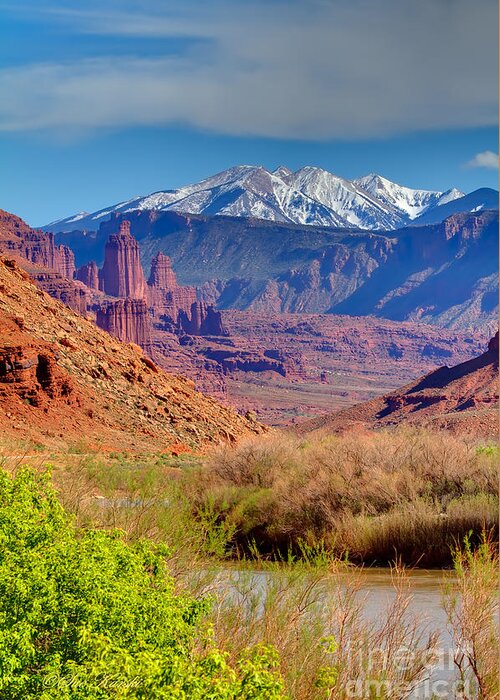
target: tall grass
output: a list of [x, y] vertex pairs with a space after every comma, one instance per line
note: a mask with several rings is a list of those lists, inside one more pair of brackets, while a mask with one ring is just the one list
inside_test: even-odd
[[455, 644], [454, 662], [459, 673], [461, 694], [464, 699], [493, 700], [500, 698], [499, 669], [500, 651], [498, 605], [498, 548], [485, 535], [476, 550], [471, 549], [469, 538], [465, 538], [465, 545], [454, 551], [454, 563], [457, 576], [454, 582], [447, 585], [445, 589], [445, 606]]
[[280, 669], [289, 697], [304, 700], [314, 700], [322, 698], [405, 698], [428, 678], [436, 652], [439, 633], [428, 630], [419, 618], [409, 612], [412, 596], [408, 575], [401, 569], [394, 570], [394, 595], [385, 608], [380, 610], [375, 622], [365, 615], [366, 601], [361, 588], [361, 577], [338, 562], [325, 569], [313, 563], [275, 566], [261, 561], [260, 571], [243, 571], [219, 577], [219, 586], [216, 590], [216, 604], [210, 617], [217, 643], [234, 658], [248, 645], [260, 642], [273, 645], [279, 653]]
[[426, 566], [451, 565], [451, 548], [471, 530], [475, 542], [483, 530], [498, 532], [497, 460], [498, 452], [494, 446], [484, 449], [471, 442], [444, 433], [438, 434], [406, 429], [390, 432], [318, 439], [311, 443], [283, 435], [248, 440], [235, 447], [223, 447], [213, 453], [204, 466], [185, 477], [184, 488], [196, 511], [208, 502], [219, 512], [221, 522], [229, 522], [235, 529], [234, 545], [245, 550], [249, 542], [255, 542], [262, 553], [282, 552], [302, 541], [312, 544], [321, 541], [340, 557], [346, 553], [353, 562], [388, 563], [398, 557], [408, 563]]

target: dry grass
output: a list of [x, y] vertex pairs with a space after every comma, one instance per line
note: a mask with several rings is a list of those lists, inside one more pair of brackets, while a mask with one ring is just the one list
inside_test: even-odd
[[376, 623], [366, 616], [366, 597], [361, 588], [362, 579], [359, 573], [346, 568], [344, 563], [331, 561], [328, 567], [318, 565], [314, 558], [291, 565], [275, 565], [259, 560], [259, 570], [226, 570], [213, 574], [210, 582], [205, 578], [205, 588], [197, 592], [213, 594], [215, 602], [208, 623], [213, 626], [216, 643], [234, 659], [245, 648], [259, 644], [271, 645], [278, 651], [281, 671], [289, 697], [299, 700], [319, 700], [323, 698], [347, 699], [353, 697], [403, 700], [411, 695], [412, 690], [428, 679], [436, 653], [439, 634], [428, 629], [421, 619], [410, 612], [412, 597], [409, 577], [402, 568], [393, 569], [393, 598], [379, 612]]
[[445, 605], [455, 644], [454, 661], [461, 680], [461, 697], [465, 700], [499, 700], [499, 665], [500, 651], [498, 605], [498, 548], [484, 537], [479, 547], [473, 552], [467, 539], [465, 546], [455, 551], [455, 570], [457, 574], [456, 581], [445, 588]]
[[310, 543], [322, 541], [339, 556], [347, 553], [352, 561], [388, 563], [399, 555], [406, 563], [437, 566], [451, 563], [451, 547], [461, 541], [470, 529], [477, 537], [484, 530], [493, 530], [496, 536], [498, 506], [496, 464], [497, 452], [494, 447], [484, 447], [444, 433], [436, 434], [407, 429], [390, 432], [333, 437], [309, 443], [287, 436], [272, 436], [244, 442], [235, 448], [222, 448], [213, 453], [205, 466], [187, 480], [186, 487], [189, 497], [198, 507], [209, 502], [237, 529], [236, 545], [244, 547], [253, 540], [261, 552], [283, 552], [303, 541]]

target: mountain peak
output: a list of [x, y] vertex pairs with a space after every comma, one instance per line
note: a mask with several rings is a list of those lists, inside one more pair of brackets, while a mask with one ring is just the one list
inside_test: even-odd
[[[90, 214], [81, 213], [49, 224], [44, 228], [55, 232], [70, 231], [76, 229], [97, 230], [100, 224], [114, 214], [124, 215], [137, 210], [174, 211], [211, 216], [220, 215], [266, 219], [272, 221], [342, 228], [352, 227], [377, 231], [392, 230], [405, 226], [438, 207], [463, 198], [463, 194], [456, 187], [443, 192], [420, 189], [412, 189], [391, 181], [375, 172], [353, 180], [343, 178], [317, 166], [307, 165], [293, 172], [283, 164], [271, 171], [260, 165], [235, 165], [195, 183], [172, 190], [165, 190], [119, 203]], [[486, 206], [486, 200], [490, 201], [492, 196], [484, 196], [484, 203], [478, 198], [475, 207]], [[456, 207], [453, 211], [471, 211]], [[465, 200], [458, 207], [467, 205]]]
[[281, 165], [274, 170], [273, 170], [271, 174], [276, 176], [278, 177], [285, 178], [293, 174], [292, 173], [292, 172], [288, 167]]

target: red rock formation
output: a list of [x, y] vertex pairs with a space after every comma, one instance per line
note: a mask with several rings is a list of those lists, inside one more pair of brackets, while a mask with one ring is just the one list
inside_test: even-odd
[[150, 276], [148, 281], [148, 285], [153, 288], [168, 291], [172, 290], [178, 287], [176, 276], [173, 270], [170, 258], [161, 252], [158, 252], [152, 261], [151, 265]]
[[75, 270], [74, 255], [70, 248], [64, 245], [60, 246], [55, 246], [53, 234], [33, 229], [18, 217], [0, 209], [0, 252], [11, 254], [32, 264], [54, 270], [64, 277], [72, 280]]
[[196, 301], [190, 307], [189, 314], [183, 310], [179, 310], [178, 322], [179, 328], [190, 335], [205, 336], [213, 335], [216, 336], [227, 335], [222, 322], [222, 315], [211, 306], [206, 306], [204, 302], [200, 301]]
[[91, 261], [85, 265], [84, 265], [77, 270], [76, 275], [76, 279], [80, 281], [88, 287], [93, 290], [99, 290], [99, 270], [96, 263], [93, 261]]
[[217, 362], [223, 369], [225, 374], [238, 371], [259, 373], [266, 372], [274, 372], [284, 377], [287, 376], [286, 366], [282, 360], [273, 358], [265, 354], [260, 354], [242, 351], [238, 351], [223, 349], [214, 349], [208, 348], [205, 352], [206, 357]]
[[[63, 373], [59, 368], [53, 352], [49, 348], [39, 347], [34, 344], [30, 345], [9, 346], [0, 348], [0, 400], [14, 387], [16, 395], [31, 406], [42, 407], [53, 401], [59, 401], [71, 406], [78, 401], [78, 393], [71, 378]], [[12, 385], [8, 389], [1, 385]]]
[[137, 242], [130, 233], [130, 225], [128, 221], [121, 221], [119, 232], [111, 235], [105, 247], [105, 259], [103, 267], [100, 272], [100, 289], [110, 296], [137, 299], [144, 299], [146, 294], [146, 288], [144, 276], [140, 261], [139, 246]]
[[113, 336], [124, 342], [132, 342], [146, 350], [151, 350], [151, 329], [147, 306], [145, 300], [127, 298], [101, 304], [97, 309], [96, 318], [96, 324]]
[[80, 282], [68, 279], [53, 271], [29, 267], [28, 270], [38, 287], [54, 298], [60, 301], [78, 313], [84, 316], [87, 314], [88, 306], [90, 301], [88, 289]]
[[54, 248], [54, 258], [53, 267], [60, 275], [69, 279], [73, 279], [75, 274], [75, 261], [73, 252], [67, 245], [61, 245]]
[[196, 301], [196, 291], [193, 287], [181, 286], [177, 283], [176, 276], [172, 268], [171, 261], [169, 257], [159, 252], [152, 261], [151, 270], [147, 288], [148, 307], [157, 327], [174, 329], [177, 324], [180, 310], [188, 312]]
[[199, 451], [210, 443], [236, 440], [239, 436], [264, 432], [263, 427], [255, 421], [246, 420], [234, 411], [195, 391], [192, 381], [163, 372], [134, 345], [120, 343], [89, 320], [83, 318], [37, 289], [29, 275], [14, 262], [0, 257], [0, 421], [2, 438], [41, 443], [53, 452], [56, 444], [64, 450], [70, 445], [85, 441], [89, 448], [107, 451], [158, 452], [190, 449]]
[[297, 429], [302, 433], [317, 431], [340, 432], [355, 428], [383, 428], [404, 423], [451, 429], [455, 432], [462, 432], [481, 437], [498, 437], [498, 409], [499, 395], [498, 376], [499, 354], [498, 331], [488, 344], [488, 350], [481, 355], [453, 367], [443, 366], [409, 385], [389, 394], [335, 413], [308, 421]]

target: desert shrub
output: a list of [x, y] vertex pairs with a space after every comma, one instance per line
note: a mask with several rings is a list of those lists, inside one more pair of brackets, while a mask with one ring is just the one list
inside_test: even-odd
[[223, 447], [212, 453], [203, 467], [186, 475], [182, 486], [196, 513], [209, 501], [220, 516], [220, 522], [230, 523], [235, 529], [234, 541], [240, 548], [252, 540], [264, 552], [282, 552], [304, 540], [310, 543], [325, 541], [339, 556], [347, 552], [354, 560], [388, 562], [399, 554], [406, 562], [436, 565], [451, 563], [451, 548], [471, 529], [477, 538], [483, 529], [497, 531], [497, 502], [496, 450], [489, 446], [479, 449], [476, 444], [445, 433], [439, 434], [407, 429], [397, 431], [317, 438], [308, 443], [284, 434], [244, 441], [235, 447]]
[[173, 580], [165, 568], [166, 546], [142, 540], [127, 544], [121, 532], [90, 529], [77, 529], [58, 501], [48, 474], [22, 468], [14, 477], [0, 470], [0, 696], [6, 700], [50, 700], [54, 698], [88, 700], [115, 698], [266, 699], [283, 697], [282, 683], [276, 672], [277, 658], [271, 647], [244, 648], [233, 661], [213, 643], [211, 631], [203, 622], [210, 608], [210, 600], [175, 593]]
[[495, 700], [500, 694], [498, 663], [500, 648], [500, 638], [498, 616], [498, 550], [484, 534], [480, 544], [474, 551], [471, 546], [470, 538], [466, 537], [462, 546], [456, 548], [454, 554], [454, 569], [457, 577], [446, 584], [445, 591], [445, 607], [455, 645], [454, 661], [461, 681], [461, 697], [482, 700]]

